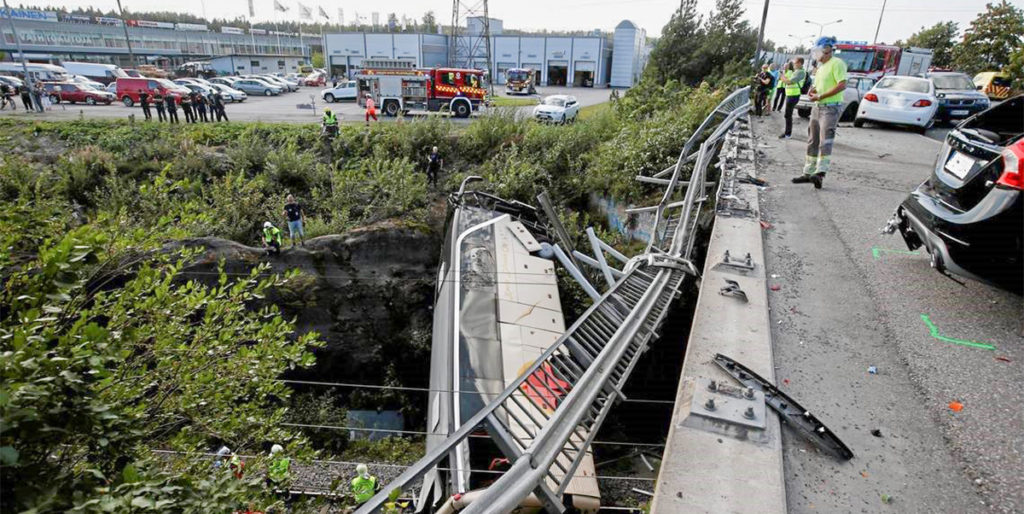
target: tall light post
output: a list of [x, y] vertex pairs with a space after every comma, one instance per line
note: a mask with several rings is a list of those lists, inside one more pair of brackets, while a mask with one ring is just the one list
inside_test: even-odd
[[123, 8], [121, 4], [121, 0], [117, 0], [117, 5], [121, 16], [122, 26], [123, 27], [129, 56], [130, 62], [133, 67], [136, 65], [136, 61], [134, 55], [131, 44], [124, 12]]
[[878, 23], [876, 27], [876, 31], [874, 39], [873, 44], [877, 45], [880, 28], [884, 14], [887, 1], [883, 0], [883, 5], [879, 17]]
[[22, 48], [21, 42], [14, 24], [12, 13], [7, 3], [7, 0], [3, 0], [3, 4], [10, 24], [14, 39], [16, 43], [25, 78], [26, 86], [30, 92], [33, 91], [34, 81], [27, 69], [26, 59], [25, 54]]
[[818, 36], [820, 38], [823, 32], [824, 27], [830, 25], [840, 23], [844, 20], [840, 19], [825, 23], [820, 23], [808, 20], [804, 20], [805, 23], [815, 25], [819, 27], [819, 31]]
[[798, 46], [802, 46], [803, 42], [806, 40], [811, 40], [812, 42], [815, 35], [811, 34], [804, 36], [797, 36], [793, 34], [787, 34], [787, 37], [796, 41], [797, 41]]
[[762, 18], [759, 30], [754, 59], [754, 66], [757, 67], [760, 62], [767, 16], [769, 8], [769, 0], [764, 0]]

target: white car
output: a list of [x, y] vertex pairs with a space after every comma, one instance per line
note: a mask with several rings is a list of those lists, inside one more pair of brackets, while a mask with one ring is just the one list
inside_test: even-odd
[[[857, 73], [849, 73], [846, 87], [842, 93], [843, 97], [842, 110], [840, 121], [847, 122], [854, 119], [858, 111], [859, 105], [864, 95], [871, 90], [875, 83], [875, 79], [866, 75]], [[798, 115], [803, 118], [809, 118], [814, 104], [806, 94], [802, 94], [799, 99], [796, 108]], [[807, 80], [813, 80], [809, 76]]]
[[224, 85], [228, 87], [233, 87], [234, 82], [241, 79], [239, 77], [231, 76], [224, 77], [217, 77], [209, 80], [210, 84], [220, 84]]
[[228, 102], [242, 102], [247, 98], [247, 94], [244, 92], [230, 87], [220, 83], [212, 83], [211, 86], [220, 92], [222, 98]]
[[933, 125], [933, 119], [939, 104], [933, 82], [925, 78], [905, 76], [889, 76], [881, 78], [863, 98], [854, 121], [854, 127], [862, 127], [866, 121], [911, 126], [919, 133], [923, 133]]
[[561, 123], [572, 122], [576, 120], [579, 112], [579, 104], [575, 97], [567, 95], [552, 95], [544, 98], [540, 104], [533, 108], [533, 118], [539, 121]]
[[71, 75], [69, 81], [70, 82], [79, 85], [87, 86], [93, 89], [101, 90], [105, 90], [106, 86], [105, 84], [92, 80], [84, 76], [80, 75]]
[[321, 93], [322, 98], [327, 102], [336, 102], [345, 99], [355, 100], [357, 96], [357, 85], [355, 80], [339, 82], [336, 87], [323, 89]]

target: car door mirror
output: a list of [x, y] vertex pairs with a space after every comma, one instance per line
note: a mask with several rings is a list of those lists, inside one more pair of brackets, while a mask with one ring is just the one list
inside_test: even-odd
[[984, 86], [982, 85], [978, 85], [974, 88], [977, 90], [983, 90]]

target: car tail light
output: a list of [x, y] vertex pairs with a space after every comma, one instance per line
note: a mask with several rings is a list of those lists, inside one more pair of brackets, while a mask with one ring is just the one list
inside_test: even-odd
[[1003, 168], [1003, 172], [997, 182], [998, 186], [1024, 191], [1024, 138], [1009, 146], [1002, 152]]
[[921, 99], [912, 104], [913, 107], [927, 107], [932, 105], [932, 101], [925, 99]]
[[873, 102], [878, 102], [878, 98], [876, 94], [872, 93], [869, 93], [864, 96], [864, 100], [866, 101]]

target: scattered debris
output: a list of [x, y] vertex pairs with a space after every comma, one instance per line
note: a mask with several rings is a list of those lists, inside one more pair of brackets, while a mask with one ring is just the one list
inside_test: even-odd
[[878, 373], [877, 367], [872, 365], [868, 367], [868, 373], [874, 375]]
[[777, 284], [770, 286], [770, 289], [773, 291], [779, 291], [781, 288], [781, 286]]
[[878, 157], [880, 159], [882, 159], [893, 154], [889, 153], [881, 153], [883, 154], [879, 154]]
[[778, 278], [780, 276], [777, 274], [771, 274], [770, 277], [774, 279], [774, 278]]
[[733, 280], [725, 279], [726, 285], [719, 289], [719, 294], [725, 296], [731, 296], [739, 299], [745, 303], [749, 302], [746, 294], [739, 286], [738, 282]]
[[887, 504], [891, 504], [893, 497], [887, 494], [883, 494], [882, 493], [881, 498], [882, 503]]
[[863, 478], [868, 478], [869, 476], [869, 474], [865, 471], [861, 471], [860, 474]]
[[951, 401], [948, 406], [952, 411], [956, 412], [960, 412], [963, 410], [964, 406], [961, 402], [955, 401]]
[[762, 229], [767, 230], [772, 228], [772, 224], [761, 219], [760, 224], [760, 225]]
[[975, 484], [980, 486], [981, 485], [985, 482], [984, 481], [982, 478], [976, 478], [974, 481]]
[[783, 379], [784, 386], [785, 385], [789, 385], [790, 381], [789, 379]]
[[882, 437], [882, 433], [881, 433], [880, 429], [872, 429], [870, 432], [872, 436], [877, 437]]
[[1004, 356], [999, 356], [995, 357], [995, 360], [1009, 363], [1013, 361], [1009, 358]]

